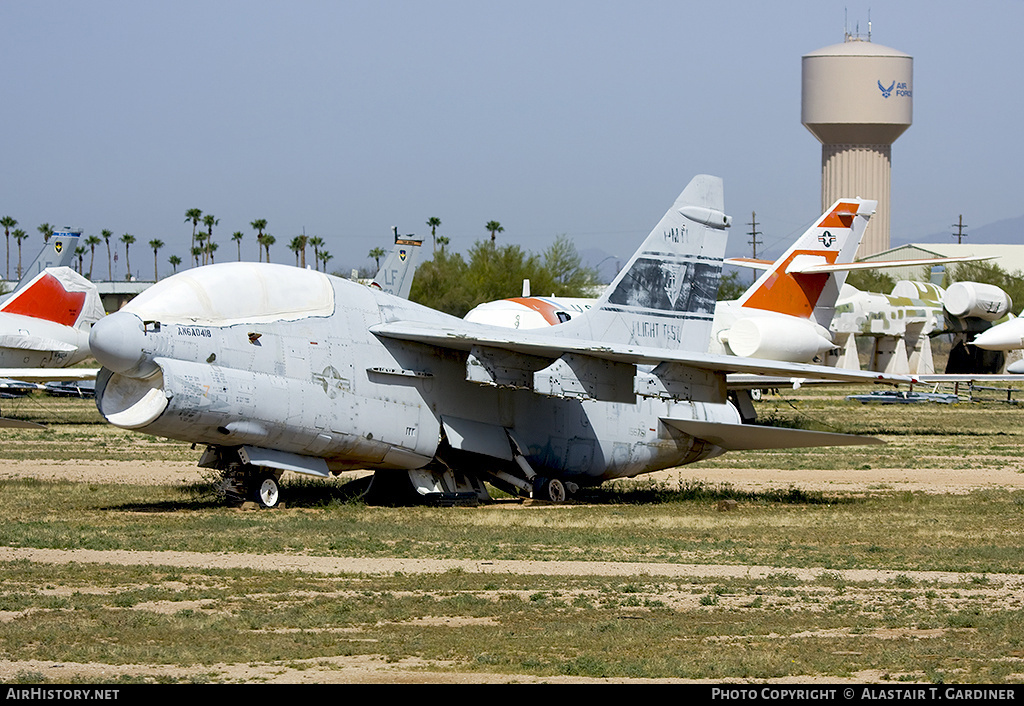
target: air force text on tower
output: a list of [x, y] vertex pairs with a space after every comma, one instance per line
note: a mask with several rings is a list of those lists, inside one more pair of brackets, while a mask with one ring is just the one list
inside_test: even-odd
[[935, 701], [939, 700], [962, 701], [1017, 701], [1018, 689], [1013, 687], [920, 686], [893, 687], [889, 686], [867, 686], [838, 688], [792, 687], [732, 688], [714, 687], [710, 690], [712, 700], [728, 701], [827, 700], [846, 701]]

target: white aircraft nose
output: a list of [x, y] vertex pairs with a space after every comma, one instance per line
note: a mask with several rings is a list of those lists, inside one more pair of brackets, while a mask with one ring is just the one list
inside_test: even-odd
[[146, 341], [142, 320], [134, 314], [123, 312], [116, 312], [102, 318], [92, 326], [89, 338], [91, 352], [102, 366], [114, 372], [123, 374], [142, 373], [139, 377], [143, 377], [149, 373], [140, 369], [146, 359], [144, 348]]
[[1011, 350], [1024, 348], [1024, 320], [1015, 319], [993, 327], [977, 335], [973, 341], [973, 345], [986, 350]]

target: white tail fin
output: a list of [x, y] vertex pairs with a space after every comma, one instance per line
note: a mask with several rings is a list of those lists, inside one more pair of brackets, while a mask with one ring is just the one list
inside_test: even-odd
[[48, 321], [71, 327], [78, 328], [94, 323], [105, 314], [96, 285], [67, 267], [45, 269], [19, 288], [0, 308], [3, 313], [15, 314]]
[[74, 252], [80, 241], [81, 231], [64, 230], [55, 232], [45, 244], [33, 262], [22, 271], [21, 278], [14, 291], [18, 291], [45, 269], [59, 267], [70, 267], [74, 259]]
[[600, 341], [705, 352], [708, 346], [727, 238], [725, 230], [731, 223], [731, 218], [724, 213], [724, 195], [722, 179], [699, 174], [687, 186], [623, 269], [589, 311], [554, 329], [553, 333], [561, 336], [570, 335]]
[[395, 244], [383, 263], [370, 286], [392, 294], [407, 299], [410, 291], [415, 271], [417, 267], [422, 241], [396, 237]]
[[776, 312], [813, 320], [821, 326], [828, 327], [841, 288], [846, 278], [847, 271], [832, 266], [852, 263], [871, 215], [875, 212], [877, 201], [858, 199], [840, 199], [826, 212], [773, 264], [756, 281], [737, 301], [740, 306]]

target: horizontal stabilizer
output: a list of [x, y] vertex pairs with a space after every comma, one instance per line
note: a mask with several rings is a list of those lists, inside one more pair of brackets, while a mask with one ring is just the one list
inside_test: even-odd
[[886, 443], [874, 437], [763, 426], [748, 424], [733, 424], [680, 419], [661, 418], [661, 421], [689, 435], [711, 443], [727, 451], [793, 448], [853, 445], [873, 445]]
[[929, 266], [943, 264], [980, 261], [992, 259], [996, 256], [971, 256], [973, 257], [923, 259], [884, 261], [873, 261], [831, 264], [810, 264], [803, 266], [791, 266], [786, 270], [791, 273], [809, 274], [859, 270], [880, 269], [902, 267]]
[[95, 380], [100, 368], [0, 368], [0, 378], [9, 378], [25, 382], [51, 382], [77, 380]]

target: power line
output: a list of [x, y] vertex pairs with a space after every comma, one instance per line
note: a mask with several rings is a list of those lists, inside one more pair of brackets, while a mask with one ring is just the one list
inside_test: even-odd
[[954, 223], [952, 227], [957, 228], [957, 233], [952, 236], [957, 238], [958, 244], [962, 244], [962, 238], [967, 236], [967, 234], [963, 232], [964, 228], [969, 227], [963, 223], [962, 214], [958, 217], [958, 223]]
[[[758, 240], [757, 236], [763, 234], [757, 230], [756, 212], [752, 211], [752, 219], [750, 223], [751, 229], [747, 234], [752, 238], [748, 242], [752, 247], [752, 257], [755, 261], [757, 258], [757, 249], [758, 245], [762, 244], [762, 241]], [[756, 281], [758, 274], [757, 270], [754, 270], [753, 277], [754, 281]]]

